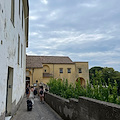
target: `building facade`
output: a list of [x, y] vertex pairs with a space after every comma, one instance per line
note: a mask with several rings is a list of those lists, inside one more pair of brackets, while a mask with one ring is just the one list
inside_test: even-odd
[[25, 87], [26, 67], [26, 48], [28, 45], [28, 19], [29, 9], [28, 0], [0, 0], [0, 120], [4, 120], [6, 116], [11, 116], [16, 112], [18, 105], [19, 107], [20, 102], [22, 99], [25, 92]]
[[75, 82], [76, 80], [77, 82], [79, 78], [81, 82], [82, 87], [83, 86], [85, 86], [87, 82], [88, 80], [89, 82], [89, 75], [88, 62], [73, 62], [69, 57], [51, 56], [27, 56], [26, 59], [26, 82], [30, 83], [30, 85], [33, 85], [37, 83], [44, 83], [44, 84], [48, 83], [51, 77], [63, 80], [64, 79], [68, 79], [68, 82], [74, 84]]

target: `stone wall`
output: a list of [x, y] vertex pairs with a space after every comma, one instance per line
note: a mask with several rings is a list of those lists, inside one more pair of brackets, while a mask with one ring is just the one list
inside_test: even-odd
[[81, 97], [77, 100], [72, 98], [68, 100], [60, 97], [56, 95], [46, 92], [45, 95], [45, 99], [46, 103], [50, 106], [65, 120], [120, 120], [120, 106], [115, 104], [101, 101], [89, 98], [83, 97]]

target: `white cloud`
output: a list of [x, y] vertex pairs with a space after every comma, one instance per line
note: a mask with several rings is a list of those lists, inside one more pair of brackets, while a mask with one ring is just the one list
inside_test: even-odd
[[41, 56], [50, 56], [49, 52], [47, 51], [41, 51], [43, 52], [39, 51], [37, 52], [39, 52]]
[[47, 3], [48, 5], [48, 1], [46, 0], [41, 0], [42, 3], [46, 5]]
[[120, 53], [120, 49], [119, 45], [113, 50], [119, 51]]
[[64, 41], [64, 45], [66, 42], [67, 44], [72, 42], [75, 43], [81, 44], [89, 42], [101, 41], [105, 40], [103, 41], [108, 40], [109, 40], [113, 38], [113, 36], [105, 34], [96, 34], [92, 33], [94, 34], [90, 34], [78, 32], [73, 31], [75, 32], [67, 31], [50, 31], [52, 32], [48, 32], [52, 35], [60, 36], [61, 37], [48, 38], [48, 41], [52, 43], [53, 42], [61, 44], [63, 44]]
[[37, 16], [29, 16], [29, 20], [36, 20], [40, 18]]
[[113, 51], [105, 51], [103, 52], [93, 52], [81, 53], [77, 56], [82, 57], [91, 57], [99, 59], [98, 58], [104, 59], [106, 57], [116, 57], [116, 56], [120, 57], [120, 56], [119, 52]]
[[27, 55], [38, 55], [36, 53], [27, 49], [27, 51], [26, 49]]
[[29, 32], [30, 37], [31, 36], [35, 36], [39, 34], [36, 32]]
[[52, 17], [56, 16], [56, 12], [54, 11], [50, 13], [50, 17]]
[[39, 39], [44, 37], [41, 35], [38, 36]]
[[108, 61], [103, 64], [110, 65], [120, 65], [120, 61], [119, 61], [113, 60], [115, 61]]
[[[45, 50], [47, 49], [52, 50], [57, 48], [54, 46], [51, 47], [51, 46], [40, 45], [36, 45], [36, 49], [39, 49], [39, 48]], [[38, 50], [38, 51], [39, 51], [40, 50]]]
[[52, 11], [47, 15], [47, 19], [50, 21], [55, 20], [59, 17], [60, 10], [58, 9], [59, 10]]
[[80, 61], [80, 60], [84, 61], [88, 61], [90, 64], [90, 66], [98, 65], [99, 66], [110, 66], [114, 67], [120, 71], [120, 64], [119, 66], [120, 57], [119, 52], [120, 54], [120, 49], [119, 44], [120, 46], [120, 28], [120, 17], [119, 15], [120, 11], [119, 6], [120, 2], [115, 0], [108, 1], [102, 0], [93, 0], [89, 1], [89, 0], [84, 1], [80, 0], [73, 1], [57, 0], [56, 1], [50, 0], [51, 1], [45, 0], [36, 0], [36, 2], [32, 0], [31, 0], [30, 9], [30, 24], [29, 26], [30, 30], [29, 36], [30, 34], [29, 46], [27, 50], [28, 55], [29, 54], [48, 55], [63, 55], [68, 56], [76, 61]]
[[96, 4], [86, 3], [82, 3], [84, 4], [80, 4], [80, 6], [91, 8], [98, 6]]
[[47, 26], [43, 24], [36, 24], [35, 26], [37, 27], [46, 28]]

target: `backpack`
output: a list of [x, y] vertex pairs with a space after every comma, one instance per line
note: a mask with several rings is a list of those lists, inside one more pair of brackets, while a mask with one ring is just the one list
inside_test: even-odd
[[40, 92], [41, 96], [43, 94], [43, 90], [41, 90]]
[[32, 101], [31, 100], [27, 100], [27, 111], [31, 111], [32, 109]]
[[37, 90], [34, 90], [34, 95], [38, 94], [37, 93]]

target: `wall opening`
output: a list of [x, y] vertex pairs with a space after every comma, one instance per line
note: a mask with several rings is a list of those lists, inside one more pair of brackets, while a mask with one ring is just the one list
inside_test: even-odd
[[6, 115], [4, 116], [10, 116], [11, 115], [12, 105], [12, 95], [13, 81], [13, 71], [14, 69], [10, 67], [8, 67], [8, 71], [7, 80], [7, 84], [6, 97]]
[[77, 83], [79, 79], [80, 80], [81, 86], [85, 87], [85, 82], [84, 78], [80, 77], [79, 78], [78, 77], [76, 81]]
[[50, 73], [50, 69], [48, 65], [44, 65], [43, 68], [43, 73]]
[[30, 77], [26, 77], [26, 89], [28, 84], [29, 86], [30, 84]]

